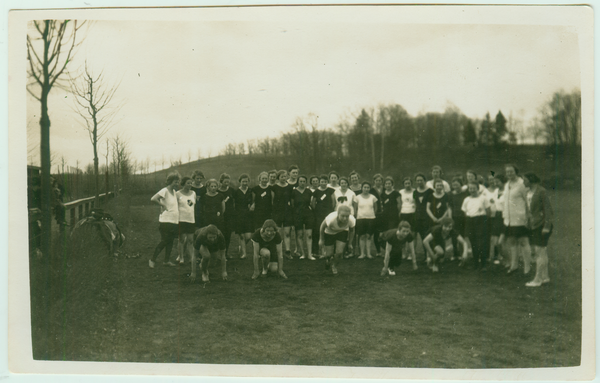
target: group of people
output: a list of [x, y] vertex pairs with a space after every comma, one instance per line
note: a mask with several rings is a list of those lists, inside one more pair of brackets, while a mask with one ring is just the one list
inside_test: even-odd
[[202, 281], [209, 282], [208, 267], [212, 255], [221, 258], [222, 278], [227, 279], [226, 265], [232, 233], [239, 236], [241, 258], [247, 258], [247, 243], [252, 241], [254, 268], [253, 279], [275, 271], [284, 279], [283, 258], [292, 259], [291, 243], [294, 236], [296, 244], [294, 254], [301, 259], [325, 258], [326, 268], [334, 274], [341, 259], [356, 256], [360, 259], [373, 258], [372, 249], [383, 259], [382, 275], [393, 275], [403, 259], [411, 260], [413, 269], [418, 269], [415, 249], [419, 243], [424, 250], [428, 267], [435, 273], [444, 259], [458, 259], [460, 263], [486, 272], [489, 263], [504, 264], [509, 274], [517, 271], [521, 258], [525, 274], [529, 274], [534, 257], [536, 264], [536, 275], [526, 286], [537, 287], [549, 282], [546, 246], [552, 231], [553, 212], [548, 196], [537, 175], [530, 173], [520, 176], [517, 166], [508, 163], [502, 173], [491, 172], [487, 179], [468, 169], [465, 175], [457, 174], [448, 182], [444, 180], [441, 167], [433, 166], [429, 181], [423, 172], [403, 179], [401, 189], [396, 190], [394, 179], [377, 174], [369, 181], [362, 181], [357, 171], [344, 178], [334, 171], [327, 174], [308, 177], [300, 174], [298, 166], [293, 165], [287, 170], [263, 172], [258, 175], [256, 185], [252, 187], [249, 174], [239, 175], [237, 189], [232, 188], [230, 175], [223, 173], [219, 178], [206, 181], [202, 171], [196, 171], [189, 177], [182, 177], [177, 173], [168, 174], [167, 185], [150, 199], [162, 207], [158, 226], [162, 238], [148, 264], [154, 269], [158, 255], [165, 249], [164, 265], [177, 266], [169, 258], [175, 239], [179, 239], [177, 263], [184, 264], [186, 257], [191, 260], [191, 279], [196, 280], [196, 258], [200, 255]]

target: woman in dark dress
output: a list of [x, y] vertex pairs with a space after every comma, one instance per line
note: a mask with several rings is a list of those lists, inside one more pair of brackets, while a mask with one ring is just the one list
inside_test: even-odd
[[234, 193], [234, 197], [236, 213], [236, 218], [235, 231], [239, 236], [240, 250], [241, 258], [244, 259], [247, 255], [246, 245], [250, 240], [253, 230], [253, 221], [252, 212], [250, 211], [253, 201], [253, 194], [249, 187], [249, 183], [250, 179], [249, 175], [244, 173], [239, 178], [239, 188]]
[[269, 185], [269, 176], [267, 172], [261, 172], [258, 177], [258, 184], [252, 188], [252, 205], [249, 207], [254, 216], [254, 229], [256, 230], [261, 228], [266, 220], [272, 218], [272, 209], [273, 197], [271, 188]]
[[[415, 204], [414, 226], [415, 238], [418, 236], [422, 246], [423, 239], [427, 236], [429, 229], [429, 217], [427, 214], [427, 203], [432, 192], [433, 191], [426, 186], [426, 176], [420, 172], [415, 175], [415, 180], [416, 188], [413, 193]], [[425, 253], [425, 248], [421, 246]]]
[[[313, 231], [313, 254], [319, 253], [318, 245], [320, 237], [320, 226], [324, 219], [332, 212], [334, 208], [332, 196], [336, 190], [328, 186], [329, 176], [323, 173], [319, 178], [319, 187], [313, 192], [312, 205], [315, 216], [315, 227]], [[319, 257], [323, 257], [325, 254], [319, 254]]]
[[192, 178], [193, 181], [191, 190], [195, 192], [196, 197], [195, 210], [195, 224], [197, 228], [203, 227], [202, 223], [201, 210], [201, 206], [200, 201], [202, 197], [206, 194], [206, 188], [203, 183], [205, 179], [203, 172], [199, 170], [195, 170], [193, 173]]
[[226, 204], [224, 195], [218, 192], [219, 183], [215, 179], [211, 179], [206, 182], [207, 193], [200, 199], [201, 207], [201, 214], [203, 222], [203, 225], [207, 226], [211, 224], [215, 225], [221, 232], [224, 225], [224, 218], [223, 216]]
[[222, 173], [219, 180], [220, 186], [218, 192], [223, 195], [225, 203], [224, 222], [223, 229], [221, 229], [222, 233], [225, 238], [226, 242], [226, 257], [230, 258], [228, 252], [232, 233], [235, 231], [235, 209], [234, 192], [230, 186], [230, 175], [226, 173]]
[[[315, 260], [312, 254], [312, 234], [314, 223], [314, 215], [311, 208], [312, 192], [307, 186], [307, 176], [301, 175], [298, 179], [298, 185], [292, 192], [291, 202], [293, 211], [295, 232], [296, 230], [297, 242], [301, 254], [300, 259], [308, 258], [310, 260]], [[308, 257], [305, 253], [305, 244]]]
[[284, 244], [285, 249], [284, 256], [289, 259], [292, 259], [290, 248], [290, 234], [293, 223], [292, 213], [290, 204], [291, 194], [291, 190], [288, 186], [287, 179], [289, 174], [284, 169], [277, 172], [277, 183], [271, 187], [273, 194], [273, 219], [280, 229]]

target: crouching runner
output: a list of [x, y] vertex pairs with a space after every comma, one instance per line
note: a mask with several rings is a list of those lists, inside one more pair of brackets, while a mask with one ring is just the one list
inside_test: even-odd
[[395, 270], [401, 263], [404, 248], [408, 246], [413, 265], [413, 270], [417, 270], [417, 266], [414, 247], [414, 237], [411, 231], [411, 225], [406, 221], [401, 221], [397, 229], [392, 229], [384, 232], [380, 238], [385, 244], [384, 266], [381, 272], [381, 276], [388, 274], [392, 276], [396, 275]]
[[337, 275], [337, 270], [336, 265], [342, 257], [347, 242], [349, 251], [352, 252], [352, 242], [356, 224], [356, 220], [351, 214], [351, 208], [345, 205], [340, 205], [336, 211], [328, 215], [321, 224], [320, 231], [319, 247], [325, 249], [326, 269], [331, 268], [332, 274]]
[[269, 270], [273, 272], [278, 271], [279, 276], [288, 279], [283, 270], [283, 263], [282, 240], [281, 236], [278, 232], [278, 228], [274, 220], [269, 219], [264, 222], [261, 228], [256, 231], [251, 238], [253, 244], [254, 254], [254, 271], [252, 279], [256, 279], [260, 275], [259, 262], [262, 267], [262, 277], [266, 277]]
[[453, 228], [454, 221], [448, 217], [444, 217], [439, 222], [440, 224], [433, 227], [430, 232], [423, 241], [423, 245], [432, 261], [432, 272], [439, 272], [438, 265], [439, 261], [445, 257], [446, 251], [452, 248], [452, 251], [455, 257], [458, 257], [458, 243], [462, 245], [463, 252], [461, 266], [467, 258], [467, 251], [468, 247], [466, 242], [462, 236], [455, 230]]
[[195, 282], [196, 274], [196, 254], [199, 253], [201, 257], [201, 264], [202, 282], [209, 282], [208, 269], [212, 255], [214, 255], [221, 259], [222, 275], [223, 280], [227, 280], [226, 262], [227, 263], [225, 252], [226, 246], [225, 238], [219, 229], [215, 225], [211, 224], [198, 230], [194, 233], [194, 246], [195, 250], [192, 254], [192, 261], [191, 263], [192, 271], [190, 275], [190, 280]]

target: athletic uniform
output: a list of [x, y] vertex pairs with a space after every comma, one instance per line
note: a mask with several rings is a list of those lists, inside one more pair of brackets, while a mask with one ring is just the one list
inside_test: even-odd
[[[385, 231], [397, 228], [400, 221], [397, 199], [402, 195], [398, 191], [392, 190], [388, 195], [388, 192], [384, 190], [381, 194], [380, 204], [382, 208], [380, 215], [381, 229]], [[412, 191], [409, 196], [412, 200]], [[404, 211], [404, 203], [402, 207]], [[411, 230], [412, 228], [412, 221], [411, 224]], [[412, 207], [414, 208], [414, 202]]]
[[222, 209], [222, 203], [225, 197], [222, 193], [217, 193], [213, 196], [210, 196], [207, 192], [200, 201], [202, 206], [201, 211], [202, 220], [204, 225], [207, 226], [211, 224], [215, 225], [221, 232], [224, 226], [224, 219]]
[[310, 204], [312, 197], [312, 192], [307, 188], [301, 193], [296, 187], [292, 192], [294, 226], [296, 230], [304, 230], [304, 228], [312, 230], [314, 226], [314, 215], [312, 210]]
[[450, 204], [452, 208], [452, 216], [454, 223], [454, 229], [459, 232], [463, 236], [465, 236], [465, 215], [462, 210], [462, 206], [464, 199], [470, 195], [466, 192], [462, 191], [454, 195], [454, 192], [449, 193]]
[[356, 227], [357, 236], [366, 235], [364, 234], [371, 235], [375, 232], [375, 225], [376, 213], [373, 205], [378, 201], [374, 195], [370, 194], [366, 198], [361, 194], [358, 195], [353, 198], [357, 202]]
[[355, 215], [353, 206], [352, 202], [356, 194], [349, 189], [347, 189], [345, 193], [342, 193], [341, 189], [335, 189], [334, 194], [334, 195], [336, 202], [336, 206], [334, 207], [334, 211], [337, 211], [338, 207], [342, 205], [350, 207], [351, 211], [351, 215]]
[[194, 191], [190, 191], [190, 195], [184, 195], [180, 189], [176, 194], [178, 204], [179, 218], [179, 234], [192, 234], [196, 231], [195, 220], [194, 214], [195, 216], [196, 195]]
[[[438, 197], [432, 192], [429, 197], [430, 209], [431, 213], [438, 219], [442, 218], [448, 209], [449, 205], [449, 198], [446, 192], [442, 197]], [[434, 226], [438, 223], [432, 221], [430, 216], [430, 227]]]
[[327, 216], [324, 221], [326, 225], [324, 231], [324, 242], [325, 246], [331, 246], [335, 245], [335, 242], [338, 241], [346, 243], [348, 242], [349, 229], [356, 227], [356, 220], [351, 214], [346, 224], [341, 227], [337, 219], [338, 215], [337, 211], [334, 211]]
[[259, 244], [259, 251], [264, 248], [268, 249], [270, 253], [270, 262], [278, 262], [277, 244], [278, 245], [282, 244], [282, 239], [279, 233], [277, 232], [271, 241], [265, 241], [262, 237], [260, 233], [261, 229], [257, 229], [252, 235], [251, 240], [255, 243]]
[[272, 218], [272, 194], [271, 187], [267, 186], [264, 188], [259, 185], [252, 188], [252, 193], [254, 197], [254, 202], [255, 206], [254, 211], [254, 228], [261, 228], [265, 221]]
[[226, 243], [225, 239], [223, 235], [220, 231], [217, 234], [217, 239], [214, 243], [210, 243], [207, 239], [207, 227], [199, 229], [195, 232], [194, 237], [194, 245], [195, 249], [199, 250], [202, 245], [209, 250], [208, 251], [212, 254], [222, 250], [223, 252], [226, 248]]
[[498, 237], [506, 231], [503, 219], [504, 197], [504, 193], [503, 189], [497, 189], [491, 193], [492, 207], [492, 214], [490, 228], [490, 235]]
[[430, 233], [432, 235], [431, 248], [435, 249], [436, 246], [440, 246], [443, 249], [445, 254], [447, 246], [452, 245], [454, 257], [459, 258], [458, 243], [458, 237], [460, 234], [453, 228], [445, 239], [443, 236], [442, 229], [442, 225], [437, 225], [432, 227]]
[[198, 228], [203, 227], [202, 223], [201, 210], [201, 201], [202, 197], [206, 194], [207, 190], [205, 186], [197, 187], [193, 186], [192, 185], [191, 190], [195, 192], [196, 196], [195, 211], [194, 209], [195, 219], [195, 226]]
[[430, 189], [426, 189], [423, 193], [415, 189], [413, 193], [413, 198], [415, 202], [415, 221], [414, 230], [415, 234], [419, 234], [423, 240], [426, 236], [430, 227], [429, 225], [430, 219], [426, 211], [426, 206], [430, 196], [434, 192]]
[[224, 191], [218, 190], [219, 193], [223, 195], [224, 199], [227, 199], [226, 204], [223, 223], [223, 228], [221, 229], [222, 233], [225, 238], [227, 249], [229, 246], [231, 235], [235, 230], [235, 208], [234, 191], [230, 186]]
[[403, 248], [405, 247], [405, 244], [414, 241], [414, 237], [412, 233], [408, 234], [407, 236], [400, 240], [397, 235], [397, 228], [395, 229], [391, 229], [382, 233], [381, 237], [382, 243], [388, 243], [392, 246], [390, 254], [389, 264], [388, 265], [389, 269], [393, 270], [401, 264]]
[[234, 197], [236, 214], [235, 221], [236, 219], [234, 231], [239, 234], [252, 233], [254, 229], [253, 220], [253, 215], [249, 208], [252, 204], [252, 190], [249, 188], [244, 192], [239, 188], [234, 191]]
[[334, 209], [331, 196], [334, 194], [335, 190], [332, 188], [327, 187], [325, 190], [318, 189], [313, 192], [313, 196], [315, 199], [315, 206], [314, 210], [315, 220], [315, 226], [313, 232], [313, 252], [315, 255], [318, 251], [318, 244], [320, 236], [320, 226], [327, 215], [331, 213]]
[[415, 222], [416, 204], [414, 196], [414, 188], [409, 193], [404, 189], [399, 191], [402, 203], [400, 214], [400, 221], [405, 221], [409, 222], [411, 226], [411, 230], [415, 230]]
[[465, 213], [466, 218], [465, 223], [465, 231], [466, 235], [470, 240], [472, 247], [474, 260], [477, 264], [481, 259], [481, 265], [485, 266], [487, 262], [487, 254], [489, 250], [489, 236], [486, 209], [490, 208], [490, 203], [484, 194], [475, 197], [467, 196], [463, 202], [461, 210]]
[[293, 225], [293, 220], [291, 208], [290, 204], [291, 194], [291, 189], [287, 185], [283, 187], [277, 184], [271, 187], [274, 195], [273, 200], [273, 219], [279, 227], [289, 227]]
[[156, 246], [152, 259], [153, 263], [162, 249], [165, 248], [165, 262], [168, 262], [174, 239], [178, 237], [179, 229], [179, 212], [178, 203], [175, 191], [171, 192], [165, 187], [156, 194], [163, 198], [165, 206], [167, 207], [161, 206], [161, 213], [159, 217], [159, 230], [161, 237], [161, 242]]

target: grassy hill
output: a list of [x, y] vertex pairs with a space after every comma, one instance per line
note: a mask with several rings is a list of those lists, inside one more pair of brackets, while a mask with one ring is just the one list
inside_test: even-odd
[[274, 169], [286, 169], [292, 164], [300, 165], [301, 173], [308, 175], [324, 173], [334, 170], [345, 176], [353, 170], [359, 171], [363, 179], [369, 179], [376, 173], [393, 176], [397, 183], [405, 176], [412, 176], [418, 172], [424, 172], [429, 178], [432, 165], [440, 165], [444, 171], [444, 179], [450, 179], [457, 173], [463, 173], [470, 168], [480, 174], [488, 174], [492, 172], [503, 172], [503, 166], [507, 163], [513, 163], [519, 167], [522, 173], [532, 171], [538, 174], [547, 187], [578, 188], [581, 182], [581, 150], [552, 149], [545, 146], [511, 146], [504, 148], [491, 148], [474, 147], [450, 148], [439, 150], [401, 150], [386, 155], [383, 170], [379, 169], [379, 158], [376, 159], [376, 166], [373, 170], [372, 158], [357, 158], [353, 157], [339, 158], [323, 163], [316, 169], [309, 168], [310, 159], [291, 156], [240, 155], [232, 156], [221, 156], [195, 161], [153, 173], [149, 178], [155, 180], [152, 190], [162, 185], [168, 173], [176, 170], [183, 175], [189, 175], [196, 169], [202, 170], [206, 178], [218, 178], [221, 173], [225, 172], [231, 175], [235, 185], [239, 174], [249, 173], [254, 183], [260, 171]]

